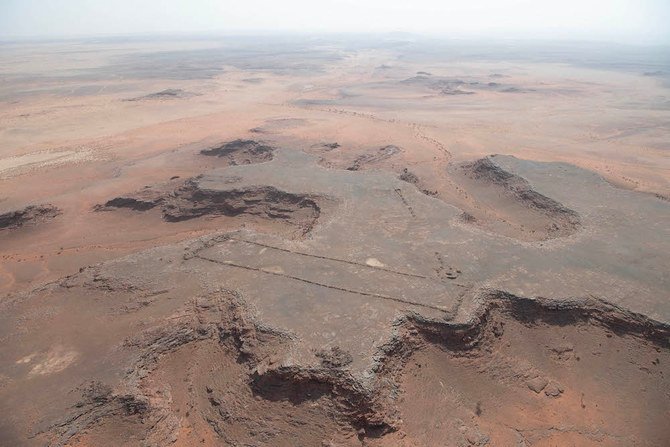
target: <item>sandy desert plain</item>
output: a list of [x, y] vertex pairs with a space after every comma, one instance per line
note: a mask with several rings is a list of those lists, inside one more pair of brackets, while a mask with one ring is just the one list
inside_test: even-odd
[[102, 39], [52, 42], [4, 42], [0, 48], [0, 446], [13, 446], [666, 446], [670, 443], [670, 52], [667, 48], [551, 43], [442, 41], [399, 34], [372, 36], [296, 36]]

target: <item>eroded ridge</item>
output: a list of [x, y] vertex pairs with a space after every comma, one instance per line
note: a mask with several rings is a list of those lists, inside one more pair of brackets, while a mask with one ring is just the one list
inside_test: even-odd
[[369, 165], [374, 165], [390, 158], [402, 152], [402, 149], [394, 145], [387, 145], [371, 153], [366, 153], [357, 157], [350, 166], [345, 169], [353, 171], [358, 171]]
[[32, 205], [19, 210], [10, 211], [2, 214], [0, 214], [0, 231], [4, 229], [15, 229], [28, 224], [36, 224], [50, 220], [61, 214], [61, 210], [53, 205], [49, 204], [43, 204], [39, 205]]
[[455, 445], [617, 445], [662, 445], [670, 435], [667, 425], [662, 422], [670, 406], [668, 367], [670, 360], [670, 327], [597, 300], [562, 302], [521, 298], [502, 292], [491, 292], [484, 299], [484, 303], [467, 322], [449, 323], [425, 319], [418, 315], [410, 315], [400, 325], [397, 337], [388, 345], [380, 363], [384, 375], [394, 377], [392, 390], [398, 397], [393, 403], [399, 421], [398, 432], [389, 436], [394, 442], [378, 445], [441, 445], [442, 440], [451, 439]]
[[183, 89], [173, 89], [171, 88], [160, 91], [137, 97], [125, 99], [124, 101], [132, 102], [154, 100], [166, 100], [183, 99], [190, 98], [196, 96], [200, 96], [200, 94], [195, 93], [182, 90]]
[[238, 139], [233, 141], [227, 142], [201, 151], [201, 155], [214, 156], [227, 160], [230, 165], [245, 165], [266, 162], [273, 159], [275, 148], [269, 145], [253, 140]]
[[[64, 419], [50, 428], [59, 440], [52, 445], [103, 445], [121, 425], [130, 433], [131, 445], [191, 445], [252, 445], [439, 446], [448, 438], [456, 445], [662, 445], [670, 433], [664, 421], [670, 406], [668, 367], [670, 360], [670, 327], [598, 300], [562, 302], [522, 298], [494, 290], [482, 296], [480, 307], [464, 322], [427, 319], [415, 313], [396, 320], [394, 337], [380, 348], [371, 366], [371, 380], [362, 380], [350, 373], [351, 354], [337, 346], [314, 351], [314, 361], [302, 364], [283, 364], [282, 357], [298, 340], [288, 334], [262, 325], [237, 291], [225, 290], [195, 299], [175, 315], [125, 342], [124, 348], [136, 352], [134, 364], [118, 387], [92, 382], [79, 390], [83, 400]], [[621, 412], [623, 402], [629, 411]]]
[[466, 175], [481, 182], [498, 187], [506, 194], [511, 196], [524, 206], [539, 211], [551, 219], [552, 223], [548, 230], [556, 235], [568, 234], [576, 230], [581, 224], [581, 220], [578, 214], [560, 203], [533, 190], [528, 182], [523, 178], [507, 171], [496, 164], [489, 158], [483, 158], [462, 167]]
[[135, 361], [120, 385], [114, 388], [100, 383], [85, 384], [79, 391], [82, 399], [65, 418], [51, 427], [55, 440], [51, 445], [106, 445], [121, 425], [132, 445], [191, 445], [195, 443], [209, 445], [317, 445], [329, 439], [339, 445], [360, 445], [359, 437], [366, 433], [382, 433], [387, 429], [367, 389], [356, 382], [346, 370], [346, 354], [336, 349], [321, 354], [322, 363], [312, 367], [277, 366], [277, 355], [285, 350], [292, 337], [256, 322], [242, 297], [234, 291], [223, 290], [210, 296], [197, 298], [175, 315], [125, 342], [124, 349], [136, 351]]
[[114, 198], [94, 208], [98, 211], [125, 208], [135, 211], [146, 211], [156, 208], [160, 209], [164, 220], [170, 222], [177, 222], [207, 216], [227, 216], [231, 217], [246, 216], [280, 222], [295, 228], [303, 235], [309, 233], [316, 224], [321, 214], [321, 207], [318, 202], [319, 198], [310, 196], [282, 191], [270, 186], [249, 187], [220, 190], [202, 188], [197, 179], [190, 179], [177, 188], [168, 192], [157, 189], [144, 190], [134, 195]]
[[400, 158], [406, 151], [402, 148], [396, 145], [391, 144], [380, 147], [371, 147], [349, 150], [351, 149], [343, 150], [341, 144], [337, 142], [330, 143], [318, 143], [311, 146], [310, 151], [319, 156], [319, 164], [328, 168], [337, 169], [344, 169], [350, 171], [362, 171], [376, 169], [384, 169], [395, 160]]

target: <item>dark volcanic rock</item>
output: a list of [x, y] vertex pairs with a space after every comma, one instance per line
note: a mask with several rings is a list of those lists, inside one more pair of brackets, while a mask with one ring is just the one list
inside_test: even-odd
[[143, 200], [130, 197], [117, 197], [106, 202], [104, 207], [99, 207], [95, 209], [98, 210], [105, 208], [128, 208], [137, 211], [145, 211], [154, 208], [158, 204], [158, 200], [152, 201]]
[[273, 147], [254, 140], [249, 140], [240, 139], [229, 142], [200, 151], [201, 155], [214, 156], [228, 159], [231, 165], [250, 164], [259, 163], [272, 160], [274, 149]]
[[243, 214], [253, 215], [270, 219], [279, 219], [298, 224], [309, 223], [309, 228], [314, 224], [320, 213], [320, 208], [314, 200], [306, 196], [281, 191], [271, 187], [265, 187], [225, 190], [211, 190], [201, 189], [193, 182], [189, 182], [164, 201], [163, 210], [163, 216], [165, 220], [172, 222], [186, 220], [206, 215], [216, 215], [237, 216]]
[[315, 198], [305, 195], [289, 193], [270, 187], [253, 187], [225, 190], [202, 189], [196, 179], [189, 179], [174, 191], [144, 190], [133, 196], [117, 197], [95, 207], [96, 212], [115, 208], [125, 208], [141, 212], [160, 207], [165, 221], [177, 222], [205, 216], [233, 216], [248, 215], [270, 220], [276, 220], [300, 228], [304, 234], [310, 231], [320, 216], [321, 209]]
[[348, 365], [353, 362], [353, 358], [351, 354], [337, 346], [336, 346], [326, 350], [321, 350], [315, 353], [316, 356], [321, 359], [321, 363], [324, 367], [329, 368], [340, 368]]
[[138, 97], [134, 98], [127, 99], [124, 101], [131, 101], [129, 102], [148, 100], [182, 99], [200, 95], [194, 93], [185, 91], [181, 89], [166, 89], [161, 91]]
[[47, 204], [40, 205], [32, 205], [22, 209], [8, 212], [0, 215], [0, 230], [17, 228], [26, 224], [42, 222], [53, 218], [61, 214], [61, 210], [53, 205]]
[[419, 178], [413, 173], [406, 168], [405, 167], [399, 177], [400, 180], [413, 184], [418, 184], [419, 180]]

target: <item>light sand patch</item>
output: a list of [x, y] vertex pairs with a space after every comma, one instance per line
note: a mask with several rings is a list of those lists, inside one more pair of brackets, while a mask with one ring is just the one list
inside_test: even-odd
[[56, 373], [64, 370], [75, 361], [78, 356], [77, 351], [69, 350], [62, 346], [55, 346], [48, 352], [44, 356], [43, 360], [36, 364], [29, 373], [30, 377], [41, 375], [46, 375]]
[[375, 258], [367, 258], [365, 262], [368, 266], [382, 268], [380, 267], [385, 267], [385, 263], [384, 265], [382, 262]]
[[263, 270], [269, 272], [279, 274], [283, 274], [284, 272], [283, 268], [275, 265], [276, 266], [270, 266], [263, 268]]
[[6, 178], [21, 174], [27, 171], [46, 167], [90, 160], [94, 158], [92, 150], [83, 150], [79, 151], [71, 150], [66, 150], [62, 151], [45, 151], [22, 155], [9, 157], [0, 159], [0, 178]]
[[20, 359], [16, 361], [16, 364], [22, 364], [29, 363], [36, 357], [37, 353], [33, 353]]

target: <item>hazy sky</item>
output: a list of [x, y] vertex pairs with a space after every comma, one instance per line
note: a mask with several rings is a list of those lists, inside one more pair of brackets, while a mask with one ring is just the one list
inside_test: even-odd
[[301, 32], [336, 31], [404, 31], [457, 36], [563, 38], [641, 42], [670, 43], [670, 0], [353, 0], [0, 0], [0, 37], [37, 37], [180, 32], [295, 31]]

